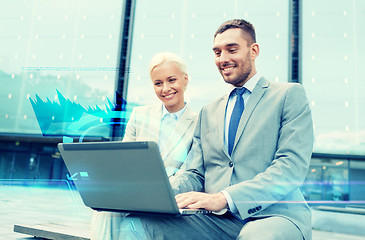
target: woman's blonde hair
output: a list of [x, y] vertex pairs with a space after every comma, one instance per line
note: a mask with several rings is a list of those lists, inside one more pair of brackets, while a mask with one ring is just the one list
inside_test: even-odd
[[150, 76], [153, 70], [153, 69], [162, 64], [169, 62], [174, 62], [178, 66], [182, 73], [187, 74], [187, 68], [185, 64], [181, 58], [177, 55], [171, 52], [161, 52], [163, 53], [159, 53], [153, 56], [149, 64], [149, 72]]

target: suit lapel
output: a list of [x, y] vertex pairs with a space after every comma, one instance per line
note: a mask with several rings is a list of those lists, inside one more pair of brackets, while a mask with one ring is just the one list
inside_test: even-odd
[[269, 82], [265, 79], [262, 76], [260, 79], [253, 90], [249, 99], [249, 100], [246, 105], [237, 130], [235, 141], [235, 143], [232, 151], [234, 151], [235, 147], [243, 132], [247, 124], [247, 123], [251, 116], [255, 108], [264, 94], [265, 90], [269, 86]]
[[184, 112], [179, 119], [176, 124], [173, 130], [172, 129], [172, 133], [169, 137], [166, 142], [166, 146], [164, 148], [163, 155], [163, 159], [165, 159], [174, 148], [178, 145], [180, 141], [184, 136], [188, 128], [189, 128], [193, 121], [192, 115], [192, 111], [189, 106], [187, 106]]
[[219, 141], [217, 141], [221, 143], [221, 147], [225, 154], [229, 157], [229, 155], [225, 148], [224, 143], [225, 122], [226, 108], [228, 100], [228, 95], [224, 95], [222, 99], [218, 105], [217, 110], [218, 108], [217, 115], [217, 122], [218, 128], [217, 126], [218, 131]]
[[148, 127], [148, 138], [157, 143], [159, 143], [159, 137], [161, 120], [162, 110], [162, 104], [159, 104], [152, 108], [151, 109], [148, 119], [145, 119], [149, 122]]

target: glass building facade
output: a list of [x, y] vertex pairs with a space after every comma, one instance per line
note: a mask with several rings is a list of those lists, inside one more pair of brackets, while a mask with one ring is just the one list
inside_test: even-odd
[[131, 51], [131, 73], [129, 78], [128, 97], [129, 101], [147, 104], [157, 100], [153, 91], [148, 71], [148, 64], [153, 55], [159, 52], [170, 51], [179, 54], [187, 64], [190, 81], [187, 91], [187, 101], [197, 113], [203, 105], [228, 92], [228, 88], [222, 79], [214, 63], [214, 55], [212, 49], [214, 33], [219, 25], [225, 21], [234, 18], [244, 18], [253, 23], [257, 31], [257, 40], [260, 45], [260, 55], [257, 60], [258, 71], [269, 80], [287, 82], [288, 78], [289, 12], [289, 1], [250, 1], [235, 0], [221, 1], [209, 1], [209, 8], [206, 1], [195, 1], [191, 0], [177, 1], [170, 1], [166, 0], [156, 1], [141, 0], [136, 2], [135, 19], [133, 37], [133, 43]]
[[365, 38], [365, 31], [361, 24], [365, 22], [365, 2], [356, 0], [344, 1], [323, 1], [319, 4], [315, 1], [303, 1], [303, 13], [302, 20], [303, 24], [302, 39], [302, 73], [303, 83], [310, 101], [313, 114], [315, 133], [315, 146], [314, 151], [318, 152], [348, 154], [359, 154], [364, 155], [365, 151], [365, 98], [361, 91], [365, 86], [365, 82], [363, 78], [365, 61], [364, 57], [365, 47], [362, 43]]
[[[0, 1], [0, 27], [2, 31], [0, 35], [0, 80], [1, 84], [0, 95], [0, 132], [4, 133], [25, 134], [42, 134], [29, 98], [36, 99], [36, 94], [44, 101], [58, 102], [60, 96], [57, 91], [63, 96], [73, 102], [80, 104], [85, 108], [105, 105], [108, 99], [113, 100], [117, 72], [116, 70], [119, 53], [119, 39], [121, 24], [123, 2], [111, 0], [101, 2], [92, 0], [61, 1], [21, 0], [9, 1]], [[98, 133], [108, 137], [108, 132]]]

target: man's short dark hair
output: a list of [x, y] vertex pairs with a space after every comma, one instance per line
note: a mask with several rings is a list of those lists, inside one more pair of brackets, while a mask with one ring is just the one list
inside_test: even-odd
[[237, 28], [242, 30], [243, 32], [244, 33], [248, 35], [250, 39], [247, 39], [248, 44], [256, 43], [256, 37], [255, 30], [252, 24], [242, 19], [232, 19], [234, 20], [229, 20], [223, 23], [217, 30], [214, 35], [214, 39], [218, 34], [220, 34], [224, 32], [229, 29], [235, 29]]

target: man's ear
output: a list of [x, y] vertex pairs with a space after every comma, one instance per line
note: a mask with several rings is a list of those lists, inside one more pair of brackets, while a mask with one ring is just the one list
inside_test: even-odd
[[259, 45], [257, 43], [253, 43], [251, 46], [251, 58], [254, 60], [259, 54]]

